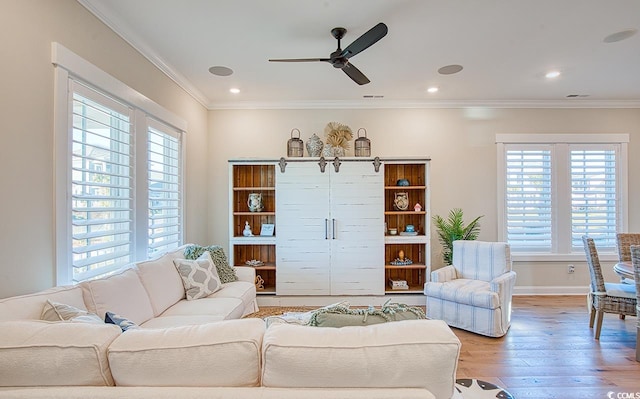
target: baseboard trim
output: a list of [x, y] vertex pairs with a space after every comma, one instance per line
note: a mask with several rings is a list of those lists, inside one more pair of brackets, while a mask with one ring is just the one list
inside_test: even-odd
[[[389, 300], [393, 302], [401, 303], [413, 306], [424, 306], [426, 302], [426, 297], [420, 293], [414, 294], [401, 294], [395, 295], [391, 294], [382, 296], [288, 296], [266, 295], [257, 295], [258, 306], [324, 306], [335, 303], [342, 302], [347, 302], [353, 306], [380, 306]], [[589, 286], [515, 286], [513, 295], [517, 296], [585, 295], [589, 292]]]
[[380, 306], [389, 300], [392, 302], [406, 304], [412, 306], [425, 306], [426, 302], [426, 297], [422, 294], [404, 294], [394, 295], [393, 294], [381, 296], [291, 296], [261, 295], [257, 296], [257, 301], [259, 306], [317, 306], [319, 307], [340, 302], [347, 302], [352, 306]]
[[586, 295], [589, 291], [589, 287], [587, 286], [515, 286], [513, 295], [525, 295], [529, 296], [542, 295]]

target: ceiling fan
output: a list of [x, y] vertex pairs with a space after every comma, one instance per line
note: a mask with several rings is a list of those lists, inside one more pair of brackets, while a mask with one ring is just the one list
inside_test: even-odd
[[331, 30], [331, 34], [338, 40], [338, 46], [336, 51], [332, 52], [328, 58], [314, 58], [292, 59], [269, 59], [270, 62], [327, 62], [333, 65], [334, 68], [342, 69], [349, 77], [359, 85], [363, 85], [371, 82], [362, 72], [349, 62], [349, 59], [371, 46], [381, 39], [387, 34], [388, 30], [387, 26], [383, 23], [379, 23], [359, 37], [343, 50], [340, 43], [347, 31], [345, 28], [337, 27]]

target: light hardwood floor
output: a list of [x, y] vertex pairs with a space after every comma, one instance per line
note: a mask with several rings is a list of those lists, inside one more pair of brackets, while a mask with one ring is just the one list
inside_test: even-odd
[[504, 387], [518, 399], [544, 398], [573, 399], [606, 399], [611, 391], [613, 398], [640, 398], [640, 363], [635, 361], [636, 331], [637, 319], [631, 316], [622, 321], [615, 315], [605, 314], [600, 341], [593, 339], [593, 330], [588, 327], [589, 317], [585, 296], [515, 296], [513, 302], [512, 325], [506, 336], [499, 338], [488, 338], [453, 328], [462, 343], [457, 377], [481, 379]]

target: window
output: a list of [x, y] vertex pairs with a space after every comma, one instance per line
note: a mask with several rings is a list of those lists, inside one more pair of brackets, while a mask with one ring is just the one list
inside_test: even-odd
[[624, 230], [626, 223], [626, 146], [628, 135], [609, 135], [497, 135], [499, 175], [499, 227], [500, 239], [510, 243], [514, 254], [525, 253], [534, 256], [545, 256], [583, 254], [582, 235], [588, 235], [596, 241], [599, 250], [612, 253], [615, 249], [615, 233]]
[[180, 119], [80, 58], [63, 47], [54, 43], [53, 60], [56, 67], [55, 131], [56, 159], [56, 249], [58, 285], [78, 282], [107, 275], [133, 262], [153, 257], [181, 245], [183, 240], [182, 195], [182, 141], [186, 124]]
[[148, 203], [148, 256], [152, 257], [156, 254], [178, 247], [181, 243], [181, 196], [180, 135], [169, 127], [155, 121], [150, 121], [148, 129], [147, 147]]
[[132, 143], [130, 130], [132, 113], [130, 109], [71, 80], [70, 94], [72, 98], [71, 179], [71, 224], [73, 281], [79, 281], [88, 279], [116, 270], [132, 261], [133, 208], [133, 184]]

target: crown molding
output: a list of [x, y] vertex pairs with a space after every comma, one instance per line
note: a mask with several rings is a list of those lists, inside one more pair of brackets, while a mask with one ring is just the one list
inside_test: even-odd
[[147, 44], [134, 32], [127, 27], [116, 23], [117, 18], [103, 6], [103, 2], [96, 0], [76, 0], [92, 14], [106, 25], [131, 46], [186, 92], [207, 109], [208, 98], [185, 77], [168, 64]]
[[558, 108], [571, 109], [618, 108], [631, 109], [640, 108], [640, 100], [501, 100], [444, 100], [440, 101], [398, 100], [386, 100], [372, 99], [370, 100], [346, 101], [337, 100], [333, 101], [265, 101], [211, 102], [206, 106], [210, 110], [256, 109], [432, 109], [463, 108], [532, 109]]

